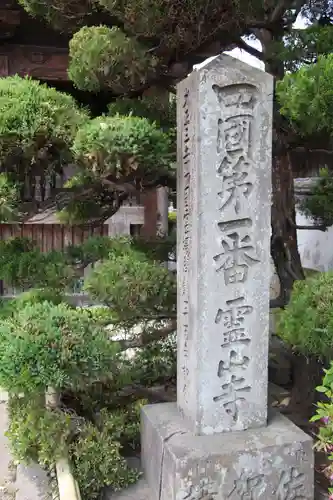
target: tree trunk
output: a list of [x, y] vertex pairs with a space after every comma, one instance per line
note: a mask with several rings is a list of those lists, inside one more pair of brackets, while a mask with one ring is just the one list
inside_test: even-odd
[[271, 250], [272, 257], [280, 280], [280, 296], [277, 300], [277, 306], [282, 306], [288, 303], [293, 285], [295, 280], [305, 279], [297, 244], [296, 216], [292, 167], [288, 151], [283, 148], [273, 148], [278, 150], [273, 156], [272, 169], [272, 182], [273, 186], [272, 203], [272, 227]]
[[315, 412], [315, 404], [318, 400], [318, 394], [315, 390], [316, 386], [321, 385], [323, 374], [323, 364], [317, 357], [313, 356], [306, 357], [301, 354], [294, 354], [292, 359], [293, 369], [293, 383], [290, 403], [288, 407], [288, 412], [297, 423], [308, 422], [310, 418]]
[[[272, 168], [272, 226], [271, 253], [280, 282], [280, 296], [271, 302], [271, 307], [282, 307], [288, 303], [294, 280], [305, 279], [297, 246], [297, 238], [294, 189], [292, 167], [288, 147], [288, 132], [285, 128], [276, 99], [274, 99], [273, 151]], [[266, 29], [257, 30], [256, 34], [262, 45], [263, 58], [266, 71], [273, 75], [276, 81], [282, 79], [285, 73], [283, 61], [272, 57], [271, 46], [273, 42], [281, 41], [284, 35], [283, 22], [281, 18], [276, 25], [276, 33]]]

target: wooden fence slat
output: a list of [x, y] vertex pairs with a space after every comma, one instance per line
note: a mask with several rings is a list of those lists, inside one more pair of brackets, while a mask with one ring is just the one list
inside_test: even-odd
[[25, 239], [26, 238], [33, 240], [34, 239], [33, 237], [32, 230], [33, 228], [29, 225], [23, 225], [22, 231], [22, 235]]
[[70, 226], [64, 226], [64, 232], [63, 241], [64, 247], [66, 247], [72, 244], [73, 240], [73, 228]]
[[42, 251], [46, 253], [52, 251], [53, 249], [53, 225], [44, 225], [43, 242], [43, 249]]
[[54, 250], [61, 251], [63, 250], [63, 225], [54, 225], [54, 227], [53, 232], [54, 230], [53, 237], [53, 246]]
[[76, 245], [81, 245], [83, 242], [83, 235], [84, 231], [82, 226], [74, 226], [73, 229], [73, 244]]

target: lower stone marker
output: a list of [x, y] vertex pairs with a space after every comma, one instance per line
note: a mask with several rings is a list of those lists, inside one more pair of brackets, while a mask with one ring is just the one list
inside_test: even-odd
[[255, 500], [259, 499], [296, 500], [313, 500], [313, 482], [312, 439], [279, 413], [272, 415], [268, 426], [258, 429], [207, 436], [194, 436], [188, 429], [175, 404], [166, 403], [149, 406], [144, 409], [142, 428], [142, 456], [146, 478], [150, 487], [152, 500], [217, 500], [228, 499]]
[[151, 493], [151, 500], [272, 500], [313, 500], [313, 463], [312, 440], [286, 418], [278, 414], [267, 415], [267, 374], [269, 327], [270, 247], [271, 147], [273, 80], [271, 76], [223, 54], [193, 73], [178, 86], [178, 156], [177, 249], [178, 311], [177, 330], [178, 342], [177, 403], [148, 406], [142, 410], [142, 462]]

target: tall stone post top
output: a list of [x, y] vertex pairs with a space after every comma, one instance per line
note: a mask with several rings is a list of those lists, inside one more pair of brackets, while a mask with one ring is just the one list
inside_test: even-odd
[[245, 78], [247, 82], [252, 77], [255, 79], [254, 83], [257, 83], [259, 79], [266, 80], [268, 84], [273, 86], [274, 78], [272, 75], [259, 68], [252, 66], [245, 62], [232, 56], [223, 53], [212, 59], [209, 59], [194, 70], [189, 76], [193, 75], [194, 72], [199, 73], [204, 73], [206, 72], [213, 73], [218, 70], [223, 68], [226, 70], [228, 79], [229, 79], [232, 72], [238, 73], [240, 80]]

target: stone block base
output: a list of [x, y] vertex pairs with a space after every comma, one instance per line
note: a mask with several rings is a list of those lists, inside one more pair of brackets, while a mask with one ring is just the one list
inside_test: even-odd
[[206, 436], [195, 436], [190, 433], [175, 404], [165, 403], [147, 406], [143, 409], [141, 438], [142, 442], [142, 463], [151, 494], [151, 500], [313, 500], [314, 496], [313, 450], [311, 438], [280, 414], [273, 413], [266, 428]]

